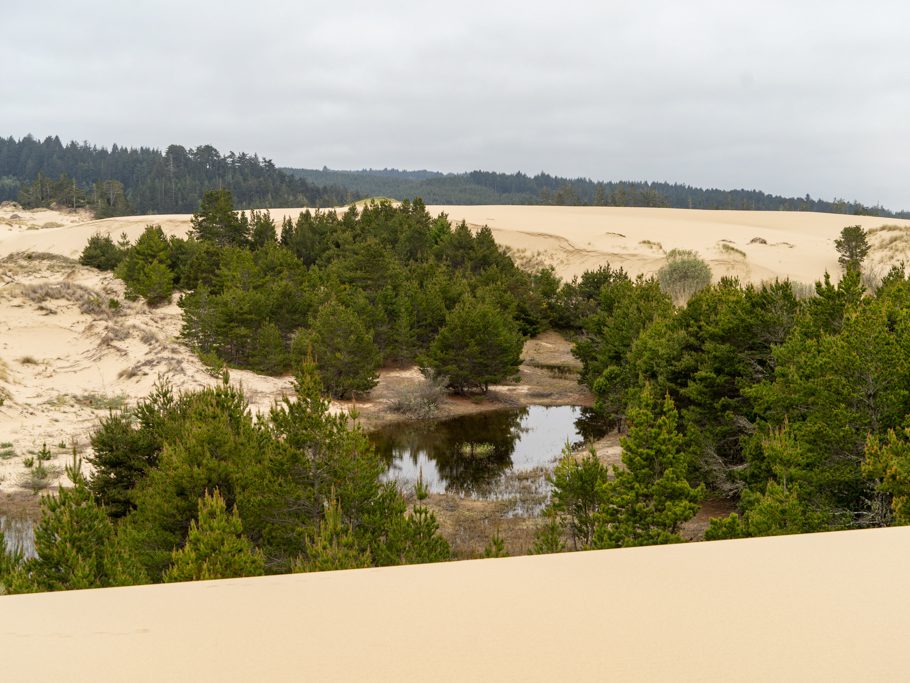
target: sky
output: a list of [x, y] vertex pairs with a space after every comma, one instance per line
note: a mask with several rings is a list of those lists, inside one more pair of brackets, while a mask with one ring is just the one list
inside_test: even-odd
[[213, 145], [222, 151], [255, 152], [282, 166], [346, 169], [384, 168], [545, 173], [602, 180], [660, 180], [708, 187], [757, 189], [777, 194], [856, 200], [897, 210], [910, 206], [910, 55], [905, 34], [910, 18], [910, 2], [798, 1], [577, 2], [538, 3], [461, 0], [457, 2], [180, 1], [74, 2], [13, 0], [0, 9], [4, 28], [0, 51], [0, 135], [47, 137], [131, 146]]

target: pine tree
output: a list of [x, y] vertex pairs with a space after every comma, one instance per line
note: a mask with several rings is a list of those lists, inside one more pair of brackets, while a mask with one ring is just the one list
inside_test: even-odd
[[206, 191], [201, 201], [199, 208], [193, 215], [191, 222], [192, 227], [190, 235], [201, 241], [212, 242], [220, 246], [246, 246], [249, 241], [249, 221], [242, 222], [235, 212], [232, 193], [225, 189]]
[[908, 416], [902, 429], [889, 430], [882, 443], [873, 435], [869, 436], [866, 448], [863, 469], [864, 474], [875, 479], [878, 491], [882, 499], [879, 503], [878, 517], [882, 525], [910, 525], [910, 416]]
[[596, 516], [594, 547], [607, 548], [672, 543], [682, 541], [678, 534], [680, 524], [694, 516], [704, 492], [703, 487], [694, 488], [686, 481], [691, 459], [683, 449], [683, 439], [677, 430], [678, 413], [668, 395], [661, 404], [655, 398], [649, 385], [642, 390], [636, 406], [629, 410], [630, 430], [621, 440], [623, 468], [614, 468], [614, 480], [603, 486], [603, 502]]
[[173, 286], [174, 275], [166, 264], [156, 260], [142, 267], [138, 278], [132, 287], [134, 292], [145, 299], [149, 306], [156, 306], [170, 302], [174, 287]]
[[37, 556], [27, 561], [19, 574], [12, 582], [13, 591], [52, 591], [135, 584], [144, 582], [146, 578], [137, 563], [133, 562], [117, 536], [113, 525], [104, 510], [95, 503], [80, 467], [79, 461], [75, 460], [67, 469], [67, 475], [73, 483], [72, 488], [61, 488], [56, 496], [46, 496], [42, 502], [44, 513], [35, 529], [35, 547]]
[[536, 555], [558, 553], [567, 551], [563, 537], [563, 526], [557, 515], [556, 511], [549, 507], [545, 512], [545, 523], [536, 531], [534, 543], [530, 553]]
[[113, 271], [126, 254], [115, 244], [110, 236], [99, 233], [95, 233], [90, 239], [80, 255], [79, 263], [102, 270]]
[[372, 563], [369, 551], [359, 548], [350, 527], [343, 522], [340, 506], [333, 493], [326, 506], [324, 518], [320, 523], [318, 532], [315, 536], [306, 540], [304, 555], [294, 563], [294, 572], [326, 571], [369, 567]]
[[601, 463], [593, 449], [581, 458], [577, 458], [567, 443], [562, 457], [548, 478], [552, 487], [551, 499], [549, 507], [559, 519], [563, 520], [570, 533], [574, 550], [589, 548], [593, 541], [596, 524], [597, 514], [601, 506], [603, 487], [607, 484], [609, 471], [607, 466]]
[[838, 260], [844, 271], [859, 270], [871, 247], [868, 242], [866, 233], [860, 224], [843, 228], [839, 237], [835, 241], [835, 247], [839, 255]]
[[491, 538], [487, 546], [485, 547], [483, 555], [484, 558], [495, 558], [508, 557], [509, 554], [505, 547], [505, 542], [497, 530]]
[[448, 386], [460, 394], [475, 388], [485, 393], [491, 384], [517, 375], [523, 343], [522, 339], [513, 320], [493, 305], [465, 296], [448, 315], [444, 326], [440, 331], [426, 355], [425, 362], [438, 376], [447, 378]]
[[229, 514], [224, 500], [217, 489], [211, 494], [207, 492], [198, 502], [198, 517], [191, 524], [186, 544], [173, 552], [172, 563], [163, 576], [165, 582], [206, 580], [252, 576], [261, 576], [264, 572], [264, 561], [261, 553], [255, 549], [243, 533], [242, 523], [236, 509]]
[[[354, 392], [367, 392], [378, 383], [378, 371], [381, 358], [371, 335], [354, 311], [333, 299], [321, 307], [316, 316], [306, 338], [310, 345], [324, 387], [331, 396], [338, 398], [350, 397]], [[303, 344], [298, 341], [298, 348]]]

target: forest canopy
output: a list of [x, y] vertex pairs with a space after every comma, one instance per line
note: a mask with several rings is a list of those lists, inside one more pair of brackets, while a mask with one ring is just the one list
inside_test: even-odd
[[348, 171], [286, 168], [286, 172], [316, 184], [338, 186], [365, 196], [382, 196], [400, 200], [420, 196], [427, 204], [514, 204], [635, 207], [786, 211], [808, 211], [896, 217], [910, 217], [910, 213], [890, 211], [880, 206], [866, 206], [858, 202], [841, 199], [825, 200], [809, 197], [787, 197], [746, 189], [700, 188], [678, 183], [632, 180], [601, 181], [584, 178], [569, 178], [540, 173], [532, 176], [521, 172], [509, 174], [476, 170], [466, 173], [442, 173], [431, 171], [400, 171], [395, 169]]
[[216, 187], [227, 188], [240, 208], [275, 206], [334, 206], [357, 197], [340, 187], [322, 188], [278, 170], [270, 160], [244, 153], [223, 155], [209, 144], [193, 148], [173, 144], [164, 151], [147, 147], [131, 148], [114, 145], [109, 149], [84, 143], [71, 142], [65, 145], [56, 135], [40, 141], [30, 136], [20, 139], [0, 138], [0, 201], [15, 200], [27, 208], [59, 206], [90, 209], [100, 218], [119, 215], [141, 214], [188, 213], [195, 210], [204, 191]]

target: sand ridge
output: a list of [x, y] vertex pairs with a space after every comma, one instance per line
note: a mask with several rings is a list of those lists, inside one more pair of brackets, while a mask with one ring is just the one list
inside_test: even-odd
[[[777, 278], [812, 284], [827, 271], [836, 279], [840, 272], [834, 242], [844, 226], [859, 224], [869, 231], [873, 248], [868, 260], [869, 269], [879, 276], [900, 259], [910, 260], [910, 221], [877, 217], [803, 212], [743, 211], [602, 207], [526, 206], [458, 206], [440, 205], [427, 207], [432, 216], [445, 212], [453, 222], [464, 220], [473, 227], [489, 226], [497, 242], [511, 250], [518, 261], [527, 265], [550, 265], [566, 280], [607, 263], [633, 274], [653, 275], [666, 261], [666, 253], [673, 249], [693, 249], [709, 262], [715, 279], [728, 275], [756, 284]], [[79, 222], [81, 214], [69, 216], [56, 211], [52, 216], [69, 222], [59, 228], [0, 230], [0, 257], [15, 252], [49, 252], [77, 259], [90, 236], [98, 232], [118, 239], [122, 233], [134, 241], [149, 224], [159, 224], [167, 235], [184, 236], [190, 228], [190, 214], [134, 216]], [[286, 217], [295, 218], [303, 208], [274, 208], [269, 211], [278, 225]], [[0, 209], [0, 226], [11, 211]], [[26, 219], [30, 226], [42, 219]]]

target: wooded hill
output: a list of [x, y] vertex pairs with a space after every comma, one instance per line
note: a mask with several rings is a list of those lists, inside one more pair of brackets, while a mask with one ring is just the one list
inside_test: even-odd
[[736, 190], [704, 189], [676, 183], [633, 181], [600, 182], [585, 178], [565, 178], [542, 173], [532, 176], [521, 173], [510, 174], [479, 171], [457, 174], [446, 174], [430, 171], [401, 171], [394, 169], [352, 171], [300, 169], [286, 168], [287, 172], [314, 184], [339, 186], [363, 196], [381, 196], [400, 200], [420, 197], [428, 204], [528, 204], [657, 207], [707, 209], [809, 211], [893, 217], [910, 217], [910, 213], [890, 211], [880, 206], [869, 206], [840, 199], [829, 201], [804, 197], [785, 197], [754, 190]]
[[16, 200], [28, 208], [57, 204], [77, 208], [91, 208], [98, 217], [135, 214], [189, 213], [195, 210], [204, 191], [214, 188], [230, 190], [239, 209], [275, 206], [332, 206], [346, 203], [357, 196], [344, 189], [317, 187], [304, 180], [279, 171], [270, 160], [244, 153], [223, 155], [212, 146], [204, 145], [192, 149], [172, 144], [164, 152], [150, 147], [130, 148], [114, 145], [110, 149], [73, 141], [65, 145], [55, 136], [39, 141], [30, 135], [19, 140], [0, 137], [0, 201]]

